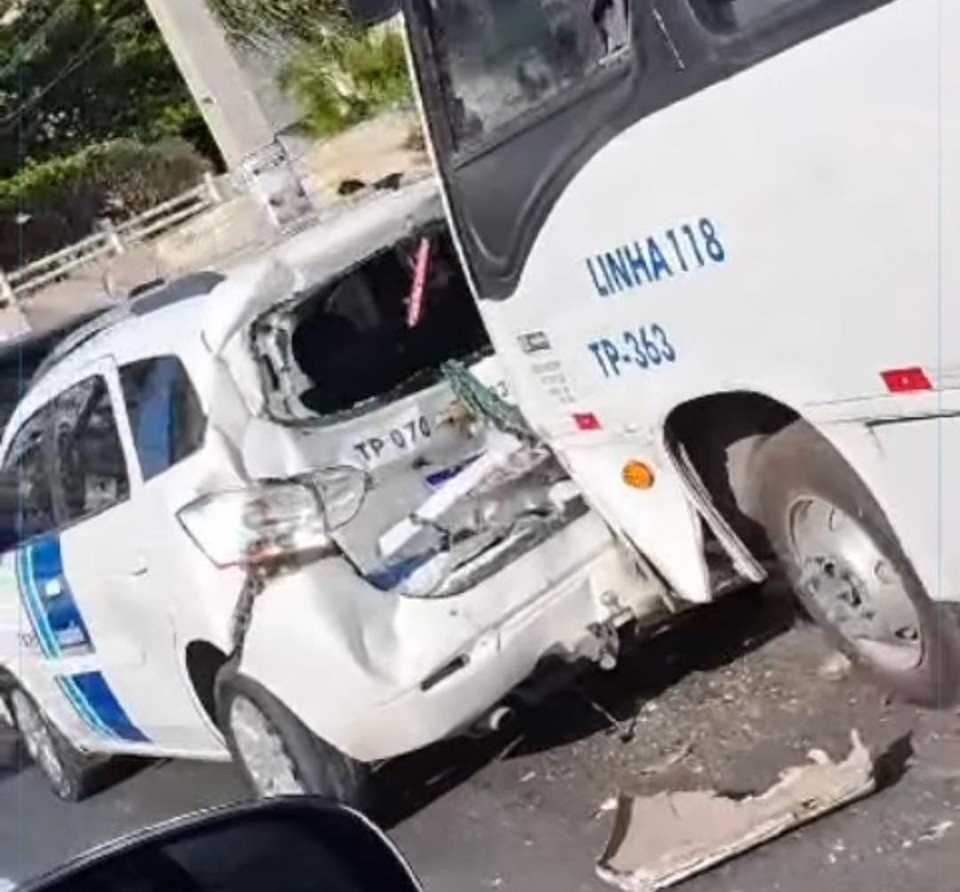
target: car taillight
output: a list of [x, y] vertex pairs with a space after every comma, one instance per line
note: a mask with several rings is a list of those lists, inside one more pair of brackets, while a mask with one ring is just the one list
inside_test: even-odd
[[331, 468], [284, 481], [259, 481], [242, 488], [211, 492], [201, 496], [182, 508], [177, 516], [187, 533], [214, 564], [220, 567], [269, 563], [287, 557], [311, 553], [319, 555], [330, 551], [333, 547], [328, 533], [353, 519], [361, 505], [367, 488], [367, 476], [355, 468]]

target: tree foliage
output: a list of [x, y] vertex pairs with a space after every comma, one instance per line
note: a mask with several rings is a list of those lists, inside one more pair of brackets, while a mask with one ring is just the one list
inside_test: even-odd
[[148, 143], [173, 134], [181, 134], [210, 152], [211, 146], [201, 119], [155, 25], [142, 0], [31, 0], [20, 5], [18, 15], [8, 15], [0, 29], [0, 177], [10, 177], [27, 162], [38, 163], [56, 156], [75, 152], [90, 144], [120, 137], [132, 137]]
[[303, 124], [307, 131], [319, 136], [331, 135], [387, 109], [410, 102], [411, 94], [402, 39], [394, 29], [382, 28], [365, 31], [352, 23], [344, 0], [209, 0], [234, 41], [266, 52], [279, 41], [294, 49], [281, 76], [281, 83], [299, 102], [305, 113]]
[[0, 267], [8, 268], [81, 239], [95, 229], [98, 220], [105, 217], [124, 219], [142, 212], [193, 186], [211, 166], [188, 143], [176, 138], [166, 138], [147, 147], [133, 139], [119, 139], [90, 145], [74, 153], [37, 163], [28, 163], [14, 176], [0, 181]]
[[309, 42], [333, 32], [338, 32], [350, 26], [346, 7], [342, 0], [208, 0], [233, 40], [250, 43], [256, 46], [258, 37]]
[[321, 136], [333, 135], [384, 110], [397, 107], [409, 102], [411, 95], [403, 40], [395, 30], [382, 28], [369, 31], [347, 30], [305, 43], [298, 50], [283, 75], [283, 84], [299, 100], [305, 111], [303, 123], [308, 131]]

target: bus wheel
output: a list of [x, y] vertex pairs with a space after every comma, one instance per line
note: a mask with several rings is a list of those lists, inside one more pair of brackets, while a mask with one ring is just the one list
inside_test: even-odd
[[320, 795], [360, 808], [368, 807], [369, 770], [366, 765], [350, 758], [312, 733], [293, 713], [256, 681], [237, 672], [233, 663], [228, 663], [221, 669], [216, 682], [216, 700], [218, 720], [235, 763], [241, 770], [250, 790], [259, 798], [287, 795]]
[[960, 700], [960, 627], [948, 606], [931, 601], [880, 508], [864, 484], [829, 442], [804, 422], [795, 422], [765, 441], [756, 458], [757, 488], [756, 517], [763, 527], [795, 591], [810, 617], [822, 627], [830, 641], [879, 685], [913, 702], [942, 707]]
[[73, 747], [46, 717], [31, 696], [21, 687], [17, 686], [8, 693], [8, 703], [24, 748], [32, 761], [41, 771], [53, 791], [59, 798], [69, 801], [79, 801], [94, 791], [94, 771], [103, 761], [86, 756]]

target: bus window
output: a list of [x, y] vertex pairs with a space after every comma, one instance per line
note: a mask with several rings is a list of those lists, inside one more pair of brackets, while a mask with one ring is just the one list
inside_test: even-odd
[[431, 28], [454, 139], [458, 147], [483, 137], [563, 93], [602, 66], [625, 56], [629, 41], [626, 0], [430, 0]]
[[741, 30], [762, 20], [790, 5], [797, 5], [798, 0], [691, 0], [691, 4], [698, 16], [709, 28], [719, 31], [732, 31]]

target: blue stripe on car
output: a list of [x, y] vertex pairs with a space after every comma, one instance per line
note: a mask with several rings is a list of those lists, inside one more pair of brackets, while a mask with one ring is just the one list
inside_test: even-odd
[[479, 458], [479, 455], [469, 458], [454, 465], [431, 474], [427, 475], [425, 479], [427, 484], [432, 488], [438, 488], [450, 480], [459, 475], [462, 471]]
[[26, 608], [29, 620], [44, 656], [49, 659], [56, 657], [56, 644], [44, 613], [34, 590], [29, 564], [29, 545], [18, 550], [15, 555], [15, 563], [18, 586], [23, 604]]
[[148, 738], [131, 720], [116, 697], [102, 673], [93, 671], [73, 675], [64, 680], [72, 683], [99, 720], [117, 737], [124, 741], [148, 743]]
[[[15, 555], [17, 582], [29, 620], [45, 658], [52, 660], [95, 653], [91, 637], [64, 573], [59, 537], [54, 534], [39, 538], [21, 547]], [[57, 685], [81, 719], [95, 731], [110, 738], [134, 742], [148, 742], [149, 738], [133, 723], [119, 702], [102, 673], [95, 671], [56, 677]]]
[[84, 722], [94, 731], [115, 740], [117, 736], [108, 725], [103, 722], [90, 705], [74, 681], [70, 676], [58, 676], [55, 680], [61, 691]]
[[34, 541], [28, 547], [28, 557], [31, 577], [49, 628], [53, 635], [60, 657], [93, 653], [92, 641], [64, 572], [59, 536], [47, 536]]

